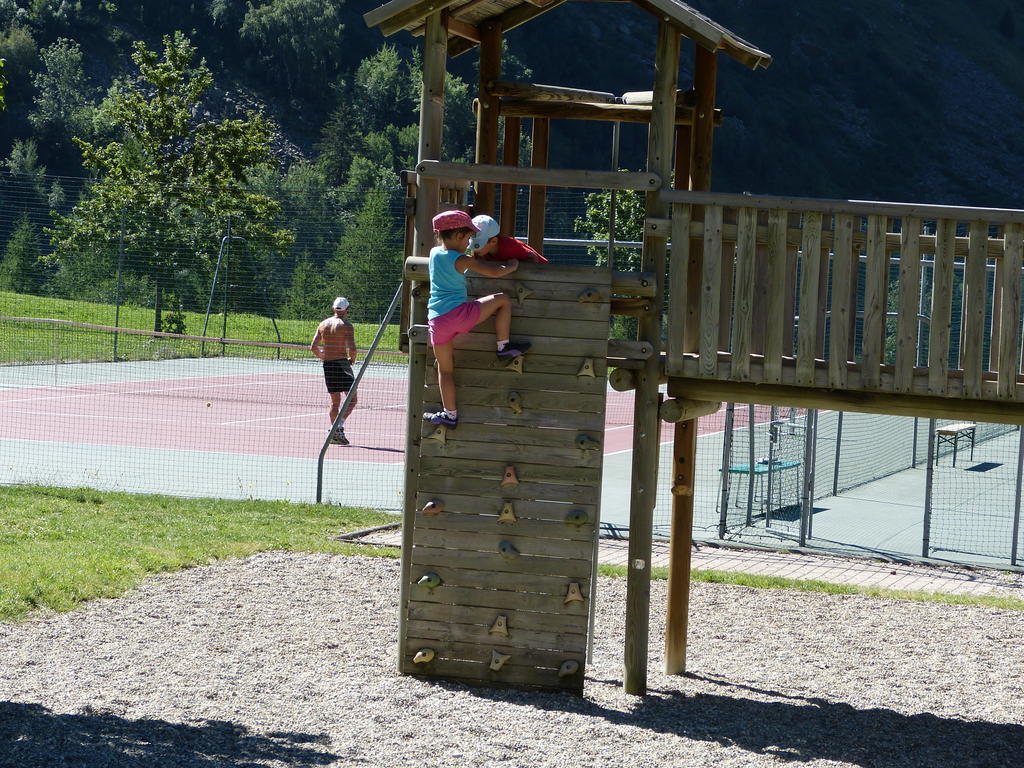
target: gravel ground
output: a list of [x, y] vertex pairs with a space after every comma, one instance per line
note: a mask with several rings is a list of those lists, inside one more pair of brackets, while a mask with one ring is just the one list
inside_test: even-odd
[[601, 579], [594, 663], [589, 667], [585, 696], [485, 689], [397, 676], [395, 668], [398, 562], [375, 558], [268, 553], [150, 578], [123, 599], [96, 601], [71, 614], [39, 616], [21, 625], [0, 625], [0, 766], [176, 767], [267, 766], [627, 766], [631, 768], [769, 766], [793, 761], [811, 766], [1022, 766], [1024, 759], [1024, 615], [1010, 611], [704, 584], [693, 585], [688, 677], [661, 675], [660, 637], [665, 584], [653, 583], [650, 696], [634, 698], [621, 691], [625, 580]]

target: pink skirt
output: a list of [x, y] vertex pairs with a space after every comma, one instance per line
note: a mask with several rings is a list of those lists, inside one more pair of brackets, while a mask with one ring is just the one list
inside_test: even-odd
[[432, 346], [440, 346], [451, 342], [458, 335], [469, 331], [480, 321], [481, 306], [476, 300], [464, 303], [444, 314], [428, 320], [430, 342]]

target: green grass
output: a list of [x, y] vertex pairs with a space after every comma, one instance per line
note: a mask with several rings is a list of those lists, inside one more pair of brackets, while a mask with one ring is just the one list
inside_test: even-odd
[[394, 516], [368, 510], [281, 502], [230, 501], [102, 492], [90, 490], [19, 486], [2, 488], [4, 525], [0, 530], [0, 621], [18, 621], [35, 609], [72, 610], [88, 599], [119, 596], [139, 583], [145, 575], [271, 550], [349, 554], [357, 552], [394, 557], [394, 550], [377, 550], [329, 539], [339, 533], [394, 521]]
[[[1024, 611], [1024, 600], [1018, 598], [894, 590], [837, 584], [816, 580], [800, 580], [778, 577], [712, 570], [693, 569], [690, 578], [695, 582], [726, 584], [762, 589], [781, 589], [832, 594], [855, 595], [921, 602], [930, 602], [960, 605], [973, 605], [1006, 610]], [[625, 566], [609, 565], [599, 565], [599, 572], [603, 575], [621, 578], [626, 577], [628, 570]], [[652, 579], [668, 579], [668, 568], [652, 568]]]
[[[55, 332], [53, 327], [43, 324], [25, 324], [5, 333], [2, 363], [60, 360], [110, 360], [113, 356], [113, 334], [62, 328]], [[115, 320], [115, 305], [0, 292], [0, 315], [20, 317], [58, 319], [113, 327]], [[162, 340], [118, 334], [118, 358], [131, 360], [199, 356], [199, 342]], [[278, 340], [271, 320], [264, 316], [241, 313], [229, 313], [226, 337], [249, 341], [274, 342]], [[315, 321], [277, 319], [282, 342], [308, 345], [316, 329]], [[121, 307], [118, 323], [123, 328], [152, 331], [154, 323], [154, 310], [126, 305]], [[379, 327], [373, 324], [355, 323], [356, 344], [363, 351], [370, 345]], [[185, 332], [189, 335], [203, 335], [204, 314], [196, 312], [185, 312]], [[398, 329], [393, 325], [387, 328], [378, 348], [381, 353], [397, 351]], [[246, 347], [235, 347], [227, 353], [233, 356], [269, 357], [277, 351]], [[206, 336], [220, 337], [223, 327], [223, 315], [211, 313]], [[310, 357], [308, 350], [283, 350], [283, 356], [294, 358]], [[220, 345], [205, 344], [206, 356], [220, 355]]]

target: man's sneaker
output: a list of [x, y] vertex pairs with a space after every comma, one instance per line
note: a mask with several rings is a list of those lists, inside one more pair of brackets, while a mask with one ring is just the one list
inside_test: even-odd
[[435, 413], [430, 413], [424, 414], [424, 419], [432, 424], [446, 427], [450, 429], [456, 428], [458, 424], [458, 418], [443, 409]]
[[349, 445], [350, 441], [346, 437], [343, 429], [340, 428], [333, 431], [331, 442], [335, 444], [345, 445]]
[[499, 360], [509, 360], [521, 356], [530, 349], [531, 343], [527, 341], [510, 341], [502, 350], [495, 352]]

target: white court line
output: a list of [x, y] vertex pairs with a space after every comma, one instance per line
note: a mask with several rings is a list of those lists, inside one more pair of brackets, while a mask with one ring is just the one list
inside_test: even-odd
[[324, 416], [326, 411], [323, 410], [312, 413], [280, 416], [255, 419], [239, 420], [224, 422], [217, 422], [218, 424], [225, 425], [245, 424], [299, 418], [306, 418], [312, 416]]
[[[135, 394], [152, 394], [166, 392], [185, 391], [203, 389], [229, 388], [258, 385], [262, 387], [271, 386], [289, 386], [295, 382], [256, 382], [248, 381], [229, 384], [222, 384], [181, 387], [167, 387], [152, 389], [123, 390], [106, 392], [93, 392], [68, 395], [57, 395], [51, 396], [22, 398], [0, 401], [0, 405], [12, 403], [52, 400], [65, 400], [79, 398], [121, 396]], [[81, 385], [85, 386], [96, 386], [94, 385]]]

